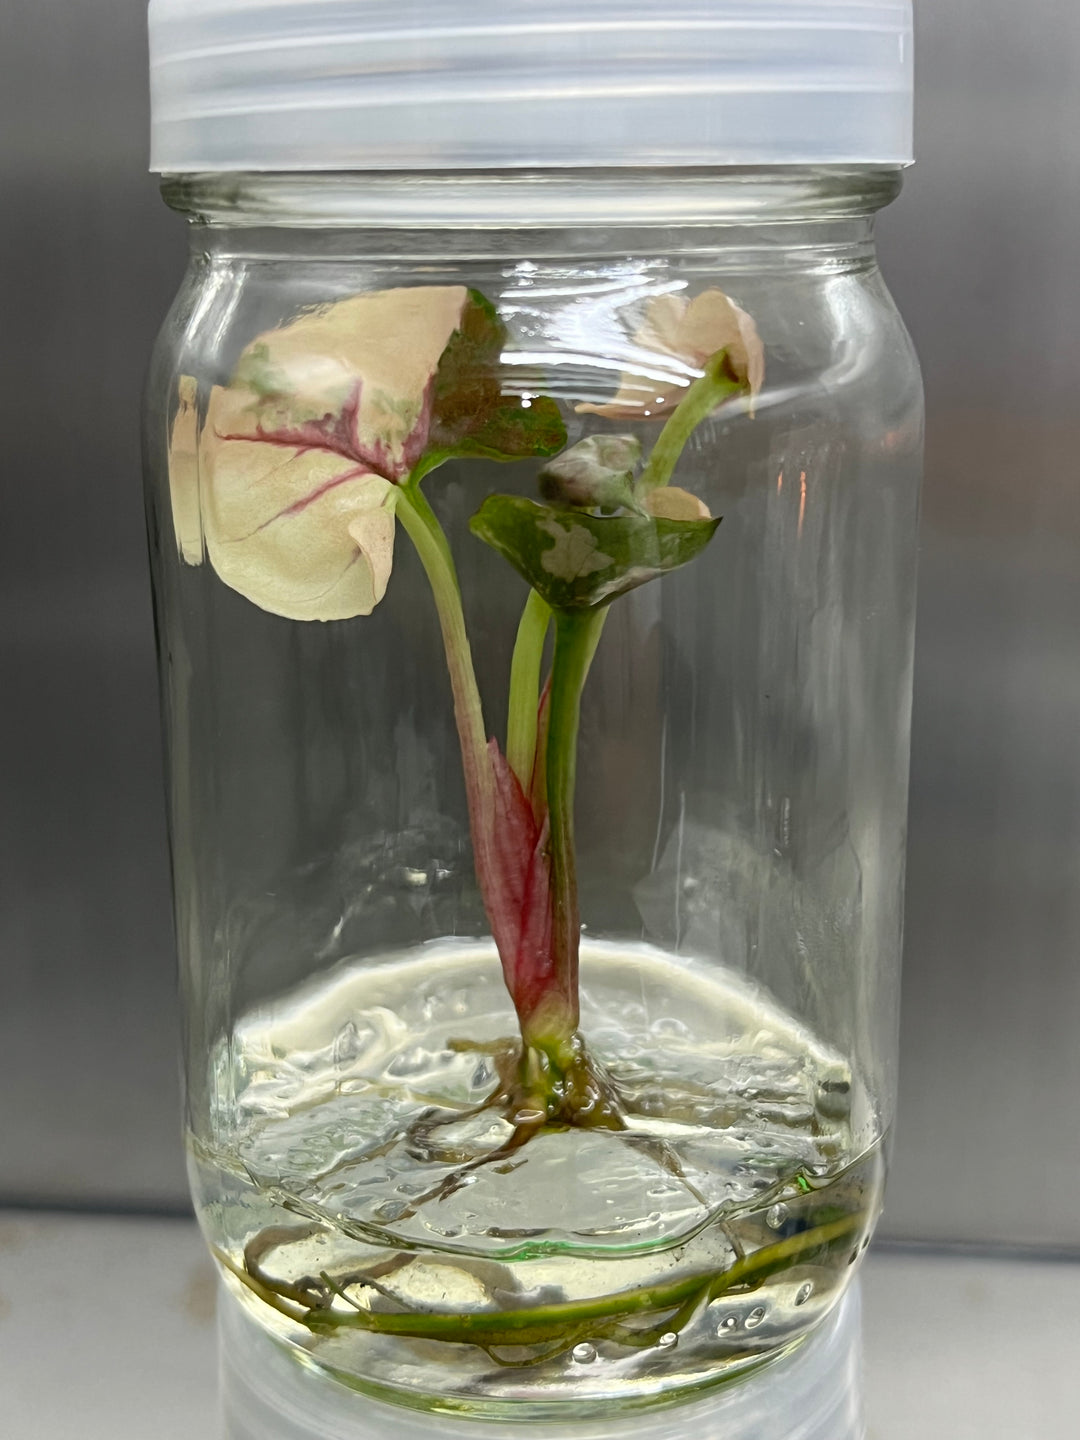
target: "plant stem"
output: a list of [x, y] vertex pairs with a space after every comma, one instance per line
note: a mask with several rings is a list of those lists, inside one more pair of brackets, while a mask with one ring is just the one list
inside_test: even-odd
[[511, 667], [508, 713], [506, 757], [524, 792], [528, 794], [532, 776], [536, 750], [540, 675], [544, 645], [551, 617], [551, 609], [535, 590], [530, 590], [518, 628]]
[[460, 742], [477, 875], [485, 902], [490, 910], [488, 889], [491, 875], [493, 784], [483, 713], [466, 627], [456, 570], [445, 533], [415, 479], [400, 485], [396, 513], [413, 543], [430, 583], [440, 623], [454, 702], [455, 717]]
[[551, 947], [553, 983], [542, 1005], [529, 1018], [525, 1042], [551, 1054], [553, 1041], [560, 1056], [579, 1025], [578, 960], [580, 929], [574, 843], [574, 804], [581, 693], [606, 619], [606, 608], [558, 612], [555, 617], [555, 647], [552, 667], [546, 762], [547, 797], [550, 826], [549, 848], [552, 922]]
[[691, 434], [724, 400], [742, 391], [744, 387], [730, 377], [725, 368], [728, 353], [721, 351], [708, 361], [704, 374], [693, 383], [662, 429], [636, 487], [640, 495], [667, 484]]

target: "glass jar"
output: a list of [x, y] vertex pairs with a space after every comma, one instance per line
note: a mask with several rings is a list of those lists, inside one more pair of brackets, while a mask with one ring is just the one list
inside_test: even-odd
[[165, 711], [192, 1183], [200, 1221], [227, 1283], [265, 1327], [313, 1363], [376, 1395], [450, 1411], [532, 1417], [651, 1403], [721, 1381], [792, 1347], [841, 1297], [878, 1216], [894, 1096], [921, 413], [916, 360], [874, 260], [872, 216], [899, 188], [895, 164], [755, 168], [171, 174], [164, 195], [191, 220], [191, 263], [152, 360], [146, 434], [149, 524]]

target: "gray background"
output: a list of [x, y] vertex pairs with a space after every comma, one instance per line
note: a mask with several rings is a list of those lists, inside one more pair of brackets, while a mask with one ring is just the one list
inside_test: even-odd
[[[894, 1237], [1080, 1249], [1080, 640], [1080, 282], [1073, 261], [1080, 229], [1080, 5], [1068, 0], [920, 0], [918, 169], [879, 226], [884, 266], [923, 357], [929, 402], [911, 818], [901, 1120], [885, 1230]], [[162, 207], [146, 170], [143, 0], [4, 0], [0, 26], [0, 436], [0, 1203], [182, 1211], [187, 1203], [178, 1135], [177, 1044], [152, 636], [139, 487], [137, 399], [149, 346], [183, 269], [183, 224]]]

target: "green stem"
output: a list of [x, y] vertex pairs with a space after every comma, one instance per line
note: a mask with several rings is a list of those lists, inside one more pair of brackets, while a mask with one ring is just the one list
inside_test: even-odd
[[725, 350], [712, 357], [707, 363], [704, 375], [693, 383], [662, 429], [636, 487], [639, 496], [668, 483], [691, 433], [724, 401], [745, 388], [730, 377], [726, 370], [727, 354]]
[[578, 986], [578, 956], [580, 932], [574, 841], [574, 807], [581, 693], [608, 613], [605, 607], [579, 611], [559, 611], [555, 617], [555, 646], [552, 667], [546, 759], [552, 925], [551, 952], [553, 982], [543, 1001], [530, 1016], [525, 1041], [548, 1052], [555, 1041], [560, 1054], [577, 1029], [579, 1017]]
[[456, 723], [459, 734], [477, 873], [483, 890], [491, 873], [493, 784], [482, 708], [462, 606], [460, 589], [449, 544], [439, 521], [415, 480], [410, 479], [399, 488], [396, 514], [413, 543], [430, 584], [440, 623], [453, 697]]
[[530, 590], [519, 625], [512, 659], [508, 711], [506, 758], [526, 794], [529, 790], [536, 754], [539, 687], [543, 650], [551, 616], [550, 607], [535, 590]]

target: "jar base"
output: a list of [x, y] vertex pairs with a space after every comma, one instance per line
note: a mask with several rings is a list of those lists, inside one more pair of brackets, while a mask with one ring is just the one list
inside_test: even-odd
[[877, 1143], [856, 1147], [861, 1101], [849, 1066], [760, 991], [718, 966], [704, 967], [649, 948], [592, 941], [583, 951], [582, 1027], [627, 1107], [625, 1129], [546, 1126], [511, 1156], [506, 1153], [504, 1117], [489, 1108], [485, 1047], [503, 1044], [508, 1019], [497, 966], [486, 946], [448, 946], [377, 966], [352, 966], [236, 1026], [231, 1049], [232, 1148], [193, 1147], [201, 1220], [230, 1285], [262, 1323], [311, 1363], [369, 1394], [446, 1413], [533, 1418], [619, 1406], [639, 1409], [722, 1383], [789, 1351], [835, 1305], [869, 1236], [880, 1202], [882, 1161]]
[[566, 1435], [561, 1426], [569, 1418], [602, 1424], [600, 1417], [619, 1413], [620, 1423], [589, 1431], [589, 1440], [670, 1440], [669, 1410], [678, 1406], [680, 1426], [695, 1434], [723, 1434], [726, 1440], [862, 1440], [864, 1432], [861, 1382], [861, 1301], [856, 1283], [807, 1335], [749, 1365], [724, 1368], [683, 1387], [575, 1400], [446, 1398], [359, 1380], [332, 1368], [270, 1328], [229, 1281], [222, 1288], [219, 1304], [222, 1401], [226, 1440], [381, 1440], [392, 1433], [396, 1440], [446, 1440], [446, 1436], [474, 1434], [468, 1420], [485, 1420], [484, 1440], [512, 1440], [521, 1421], [535, 1422], [535, 1440]]

